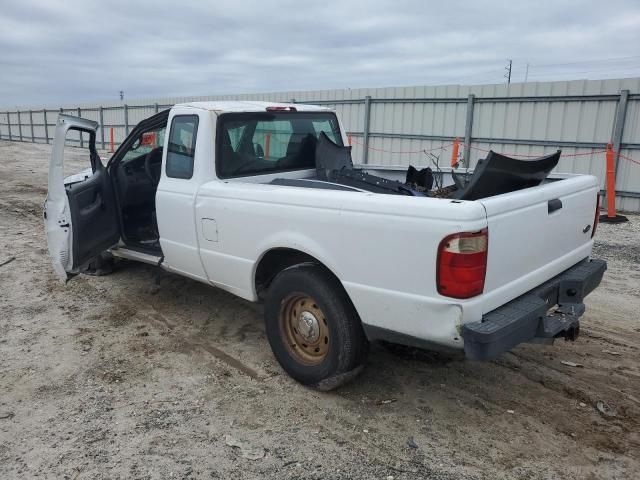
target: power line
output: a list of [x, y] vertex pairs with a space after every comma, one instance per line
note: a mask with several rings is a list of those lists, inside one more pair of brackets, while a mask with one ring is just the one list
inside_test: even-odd
[[[605, 65], [603, 63], [619, 62], [640, 59], [640, 55], [594, 60], [547, 64], [531, 64], [527, 62], [524, 77], [525, 83], [532, 78], [549, 77], [563, 77], [593, 73], [623, 72], [634, 73], [640, 66], [636, 61], [630, 62], [624, 66], [615, 64]], [[478, 84], [487, 82], [492, 83], [500, 83], [500, 77], [506, 78], [508, 85], [514, 74], [513, 59], [508, 59], [509, 63], [501, 69], [497, 65], [495, 69], [478, 71], [459, 75], [452, 74], [432, 77], [430, 82], [467, 84], [471, 83]], [[553, 68], [545, 71], [544, 67], [569, 67], [574, 66], [582, 66], [582, 69], [576, 70], [569, 68], [562, 70]]]
[[609, 62], [622, 61], [632, 59], [640, 58], [640, 55], [633, 55], [635, 56], [621, 57], [604, 59], [590, 60], [585, 60], [581, 61], [560, 63], [544, 64], [531, 64], [531, 67], [550, 67], [559, 66], [578, 65], [587, 63], [598, 63]]
[[[454, 77], [459, 79], [462, 78], [466, 78], [478, 76], [483, 76], [489, 74], [494, 74], [497, 76], [502, 74], [503, 72], [500, 66], [497, 66], [493, 69], [489, 70], [485, 70], [477, 72], [470, 73], [466, 73], [462, 75], [458, 75]], [[444, 78], [452, 78], [450, 74], [449, 76]]]
[[[450, 74], [446, 76], [437, 76], [431, 77], [430, 82], [447, 83], [456, 83], [462, 80], [471, 79], [475, 83], [481, 82], [483, 80], [477, 80], [478, 77], [483, 78], [489, 78], [489, 80], [495, 80], [497, 83], [504, 72], [499, 68], [501, 67], [496, 67], [496, 69], [464, 74], [460, 75], [456, 75]], [[490, 78], [486, 76], [491, 75]]]
[[555, 71], [551, 72], [542, 72], [530, 73], [529, 76], [532, 77], [560, 75], [569, 75], [584, 74], [606, 72], [621, 72], [636, 70], [640, 68], [640, 65], [634, 65], [632, 66], [618, 67], [592, 68], [592, 69], [576, 71], [574, 70], [562, 72]]

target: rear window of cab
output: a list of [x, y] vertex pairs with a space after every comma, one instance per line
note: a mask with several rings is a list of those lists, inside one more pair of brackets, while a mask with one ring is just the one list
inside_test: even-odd
[[323, 131], [335, 144], [343, 145], [337, 118], [333, 112], [257, 112], [255, 113], [234, 113], [222, 114], [218, 120], [217, 133], [216, 170], [219, 178], [230, 178], [253, 175], [259, 175], [294, 170], [315, 168], [315, 147], [319, 136]]

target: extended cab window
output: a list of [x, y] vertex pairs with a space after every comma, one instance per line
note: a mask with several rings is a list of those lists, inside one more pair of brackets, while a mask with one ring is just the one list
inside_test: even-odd
[[219, 178], [229, 178], [241, 176], [266, 174], [291, 170], [315, 168], [315, 149], [318, 137], [324, 131], [330, 139], [339, 145], [343, 145], [337, 118], [333, 113], [323, 112], [257, 112], [255, 113], [230, 113], [221, 115], [218, 119], [216, 168]]
[[170, 131], [166, 163], [166, 175], [173, 178], [190, 179], [193, 174], [193, 168], [198, 122], [198, 115], [180, 115], [174, 117], [172, 122]]

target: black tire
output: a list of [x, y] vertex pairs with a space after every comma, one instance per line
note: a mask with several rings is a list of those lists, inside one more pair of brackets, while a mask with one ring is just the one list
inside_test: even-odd
[[[319, 266], [304, 264], [288, 268], [279, 273], [270, 285], [266, 298], [264, 311], [267, 335], [274, 355], [283, 368], [292, 378], [305, 385], [325, 391], [334, 389], [355, 377], [364, 367], [368, 351], [368, 343], [358, 315], [342, 286], [332, 275]], [[322, 317], [324, 331], [329, 339], [322, 358], [305, 361], [301, 358], [301, 349], [294, 345], [288, 345], [286, 329], [287, 318], [294, 318], [295, 308], [290, 316], [285, 316], [285, 310], [292, 300], [298, 298], [311, 298], [317, 317]]]

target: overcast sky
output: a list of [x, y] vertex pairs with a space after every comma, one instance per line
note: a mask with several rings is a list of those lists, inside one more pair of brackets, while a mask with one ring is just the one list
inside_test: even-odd
[[426, 1], [416, 0], [376, 1], [319, 0], [309, 5], [301, 0], [203, 1], [82, 1], [0, 0], [0, 106], [73, 103], [118, 99], [118, 90], [124, 90], [126, 99], [163, 96], [207, 95], [250, 92], [436, 84], [502, 83], [506, 59], [513, 58], [512, 81], [524, 81], [526, 63], [530, 63], [528, 81], [583, 78], [611, 78], [640, 76], [640, 1], [591, 0], [587, 1]]

